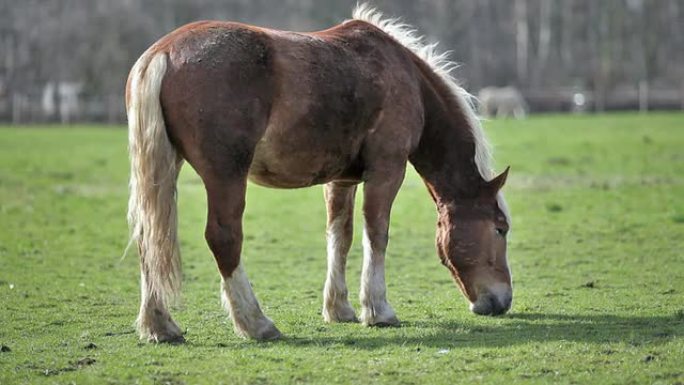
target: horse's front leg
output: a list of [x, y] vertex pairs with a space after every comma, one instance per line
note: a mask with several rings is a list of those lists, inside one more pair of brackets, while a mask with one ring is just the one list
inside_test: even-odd
[[353, 237], [353, 214], [356, 185], [350, 186], [339, 185], [333, 181], [325, 185], [324, 193], [327, 209], [327, 260], [328, 264], [327, 273], [323, 296], [324, 297], [322, 314], [326, 322], [356, 322], [357, 320], [354, 310], [348, 300], [348, 292], [345, 277], [346, 261]]
[[394, 171], [385, 170], [368, 179], [364, 185], [364, 204], [363, 208], [364, 216], [363, 251], [364, 255], [361, 282], [360, 299], [362, 307], [361, 320], [367, 326], [395, 326], [400, 323], [394, 311], [387, 301], [384, 266], [386, 249], [388, 242], [388, 233], [391, 207], [404, 177], [404, 168], [399, 169]]
[[246, 178], [239, 178], [224, 180], [212, 178], [205, 178], [208, 198], [208, 215], [205, 235], [210, 248], [214, 254], [222, 279], [221, 290], [222, 302], [232, 318], [236, 333], [242, 337], [263, 340], [275, 339], [280, 337], [280, 333], [271, 320], [264, 315], [254, 294], [249, 281], [240, 261], [240, 256], [243, 237], [242, 230], [242, 217], [245, 205]]

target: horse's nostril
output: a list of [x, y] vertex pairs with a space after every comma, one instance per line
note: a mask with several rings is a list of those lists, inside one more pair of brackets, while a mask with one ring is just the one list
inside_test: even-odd
[[499, 298], [492, 296], [491, 298], [493, 305], [493, 315], [500, 315], [505, 313], [509, 310], [511, 306], [512, 298], [509, 296], [505, 298], [502, 303]]
[[497, 305], [496, 299], [492, 296], [488, 294], [489, 295], [484, 295], [479, 298], [476, 302], [471, 305], [471, 311], [476, 314], [481, 315], [491, 315], [495, 314]]
[[502, 305], [501, 304], [496, 297], [492, 295], [487, 295], [486, 299], [489, 303], [489, 305], [490, 311], [488, 315], [497, 315], [501, 314]]
[[508, 296], [505, 303], [504, 304], [504, 308], [505, 308], [504, 312], [510, 310], [512, 303], [512, 297], [510, 296]]
[[492, 304], [492, 315], [500, 315], [506, 312], [507, 310], [508, 309], [495, 298], [493, 297], [491, 298]]
[[481, 315], [494, 315], [492, 316], [500, 315], [506, 313], [510, 309], [511, 303], [511, 297], [509, 296], [502, 300], [501, 300], [496, 296], [492, 294], [488, 294], [480, 297], [476, 302], [471, 305], [471, 311], [476, 314]]

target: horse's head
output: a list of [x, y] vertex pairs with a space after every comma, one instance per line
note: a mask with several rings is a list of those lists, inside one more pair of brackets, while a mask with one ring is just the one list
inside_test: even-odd
[[442, 262], [449, 270], [457, 284], [471, 304], [470, 308], [474, 313], [482, 315], [499, 315], [509, 310], [512, 302], [512, 292], [511, 277], [506, 256], [507, 244], [506, 235], [509, 229], [509, 221], [502, 197], [499, 191], [505, 182], [508, 168], [501, 175], [484, 184], [475, 198], [461, 201], [456, 204], [448, 204], [440, 208], [436, 240], [438, 252]]

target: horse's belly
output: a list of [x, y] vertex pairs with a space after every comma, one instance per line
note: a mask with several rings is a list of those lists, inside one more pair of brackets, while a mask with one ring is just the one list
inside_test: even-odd
[[352, 159], [354, 158], [351, 147], [347, 152], [342, 152], [335, 146], [305, 146], [295, 149], [282, 144], [270, 143], [262, 139], [256, 147], [253, 160], [249, 172], [249, 179], [254, 183], [268, 187], [283, 188], [300, 188], [328, 182], [334, 180], [360, 181], [360, 174], [354, 170]]

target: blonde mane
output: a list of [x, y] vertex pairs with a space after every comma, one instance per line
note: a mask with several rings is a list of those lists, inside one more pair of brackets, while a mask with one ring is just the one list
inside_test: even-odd
[[415, 28], [397, 18], [386, 18], [383, 14], [367, 4], [367, 3], [356, 5], [351, 18], [369, 23], [379, 28], [418, 56], [442, 79], [451, 91], [465, 114], [475, 141], [475, 154], [474, 159], [481, 176], [486, 180], [490, 180], [492, 176], [492, 159], [490, 146], [487, 140], [479, 118], [475, 111], [474, 104], [477, 99], [461, 87], [451, 73], [459, 65], [450, 59], [448, 51], [443, 52], [437, 51], [437, 43], [429, 44], [425, 42], [425, 38], [417, 32]]

